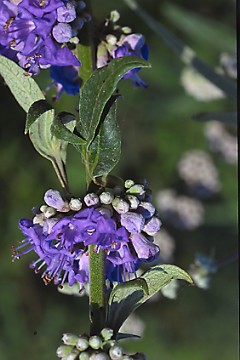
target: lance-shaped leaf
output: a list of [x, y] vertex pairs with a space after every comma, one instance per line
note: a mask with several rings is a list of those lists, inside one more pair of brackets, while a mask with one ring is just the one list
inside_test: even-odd
[[178, 267], [173, 265], [157, 265], [150, 269], [137, 279], [117, 285], [112, 291], [109, 298], [108, 307], [108, 312], [107, 325], [117, 332], [123, 323], [132, 312], [170, 282], [174, 279], [179, 279], [184, 280], [190, 283], [193, 283], [192, 279], [185, 271]]
[[76, 120], [74, 115], [66, 112], [61, 112], [55, 116], [53, 123], [51, 127], [52, 134], [56, 136], [57, 138], [68, 142], [69, 143], [79, 145], [83, 145], [87, 142], [86, 141], [80, 137], [74, 134], [73, 131], [75, 126]]
[[141, 58], [130, 56], [124, 57], [112, 60], [108, 65], [102, 68], [95, 70], [91, 76], [84, 85], [80, 93], [79, 112], [79, 121], [76, 125], [77, 129], [83, 138], [87, 140], [87, 149], [90, 145], [96, 136], [96, 131], [101, 120], [104, 109], [108, 101], [116, 89], [118, 83], [125, 74], [130, 70], [134, 68], [150, 67], [150, 64]]
[[115, 166], [118, 162], [120, 158], [121, 150], [121, 140], [119, 127], [117, 123], [116, 116], [116, 112], [117, 106], [115, 101], [104, 120], [100, 126], [98, 134], [95, 138], [91, 145], [89, 149], [89, 168], [92, 178], [100, 176], [106, 176]]
[[26, 72], [14, 62], [10, 60], [5, 57], [0, 55], [0, 73], [4, 80], [7, 85], [17, 101], [26, 113], [33, 103], [39, 100], [44, 100], [44, 97], [42, 91], [32, 77], [26, 76]]

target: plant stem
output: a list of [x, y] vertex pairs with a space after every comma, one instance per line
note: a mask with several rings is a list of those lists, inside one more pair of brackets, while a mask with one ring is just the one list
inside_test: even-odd
[[95, 245], [90, 245], [90, 292], [89, 296], [90, 308], [90, 323], [91, 321], [90, 334], [93, 335], [99, 333], [104, 326], [105, 322], [105, 310], [106, 306], [105, 301], [106, 296], [105, 279], [105, 255], [104, 251], [99, 251], [97, 254], [95, 250]]
[[[106, 304], [105, 305], [106, 300], [105, 269], [105, 252], [101, 250], [96, 253], [95, 245], [89, 245], [89, 270], [90, 276], [89, 283], [89, 306], [90, 328], [90, 334], [93, 335], [99, 333], [104, 326], [105, 322]], [[92, 20], [83, 26], [85, 27], [81, 31], [79, 44], [77, 46], [77, 52], [81, 65], [79, 68], [79, 75], [82, 81], [81, 88], [91, 75], [96, 66], [94, 42], [93, 41], [93, 29]], [[89, 155], [86, 146], [82, 153], [83, 153], [86, 177], [87, 190], [92, 180], [91, 175], [89, 172]], [[89, 0], [85, 0], [86, 7], [84, 11], [88, 12], [92, 17], [91, 1]]]

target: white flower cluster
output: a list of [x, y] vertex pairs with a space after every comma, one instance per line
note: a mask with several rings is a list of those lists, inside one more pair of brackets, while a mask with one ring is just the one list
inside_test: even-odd
[[180, 80], [182, 85], [186, 92], [197, 100], [205, 102], [208, 101], [224, 98], [225, 96], [224, 92], [209, 81], [199, 73], [191, 67], [189, 66], [188, 66], [183, 69]]
[[217, 121], [211, 121], [206, 124], [204, 131], [205, 136], [208, 142], [211, 149], [212, 150], [217, 153], [220, 154], [227, 163], [233, 164], [237, 162], [238, 154], [238, 150], [237, 137], [229, 133], [224, 125]]
[[212, 257], [200, 254], [196, 254], [195, 258], [194, 263], [190, 265], [189, 273], [194, 281], [195, 285], [203, 289], [208, 289], [210, 285], [211, 275], [211, 274], [216, 272], [217, 268], [214, 260]]
[[199, 200], [190, 197], [184, 196], [177, 196], [174, 190], [166, 189], [158, 192], [156, 200], [157, 202], [157, 206], [162, 218], [173, 226], [179, 229], [186, 230], [192, 230], [196, 228], [202, 224], [204, 219], [204, 208], [202, 204]]
[[213, 195], [219, 192], [220, 188], [220, 184], [217, 170], [209, 154], [202, 150], [191, 150], [185, 153], [184, 153], [178, 164], [178, 172], [180, 177], [186, 184], [193, 195], [201, 197], [208, 197]]

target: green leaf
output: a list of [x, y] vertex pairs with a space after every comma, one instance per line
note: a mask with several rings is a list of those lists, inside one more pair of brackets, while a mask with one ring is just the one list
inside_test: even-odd
[[10, 90], [19, 104], [23, 109], [26, 113], [30, 109], [31, 105], [39, 100], [44, 100], [43, 94], [36, 82], [30, 76], [26, 76], [26, 72], [14, 62], [10, 60], [5, 57], [0, 55], [0, 73]]
[[185, 271], [178, 267], [173, 265], [157, 265], [150, 269], [138, 278], [125, 283], [119, 284], [114, 288], [109, 297], [108, 314], [107, 323], [116, 333], [122, 324], [133, 311], [155, 294], [163, 287], [170, 283], [174, 279], [181, 279], [193, 284], [193, 282], [191, 278]]
[[124, 283], [118, 284], [112, 291], [109, 298], [108, 310], [107, 319], [107, 325], [114, 330], [116, 334], [123, 323], [127, 318], [138, 306], [139, 301], [143, 298], [145, 294], [148, 295], [148, 288], [147, 284], [145, 280], [141, 278], [136, 278], [138, 279], [131, 280]]
[[[55, 116], [53, 123], [51, 127], [52, 134], [56, 136], [57, 138], [68, 142], [69, 143], [73, 144], [82, 145], [86, 143], [86, 141], [80, 137], [74, 134], [73, 132], [75, 125], [76, 121], [75, 116], [69, 113], [65, 112], [61, 112]], [[69, 127], [71, 123], [72, 124], [71, 129], [70, 131]]]
[[30, 126], [29, 131], [29, 136], [36, 150], [44, 157], [51, 161], [60, 181], [62, 186], [67, 189], [67, 178], [65, 169], [66, 157], [66, 151], [68, 143], [64, 141], [58, 139], [52, 134], [51, 129], [52, 124], [54, 119], [54, 110], [50, 109], [39, 116], [37, 120]]
[[24, 133], [27, 134], [31, 125], [43, 114], [48, 111], [52, 109], [52, 108], [50, 105], [46, 100], [40, 100], [35, 102], [30, 106], [30, 107], [27, 113], [25, 128], [25, 129]]
[[84, 85], [80, 93], [79, 112], [79, 121], [76, 125], [77, 129], [81, 135], [87, 142], [87, 150], [94, 139], [96, 135], [96, 131], [101, 120], [104, 109], [108, 101], [116, 89], [118, 83], [126, 72], [134, 68], [145, 67], [150, 67], [150, 64], [141, 58], [130, 56], [124, 57], [112, 60], [108, 65], [102, 68], [95, 70], [91, 76]]
[[200, 113], [196, 115], [193, 116], [194, 121], [195, 120], [204, 122], [209, 121], [215, 120], [234, 127], [237, 127], [237, 113], [235, 112], [231, 112], [229, 113]]
[[100, 176], [106, 176], [115, 166], [118, 162], [120, 158], [121, 150], [121, 140], [119, 127], [116, 120], [116, 114], [117, 106], [115, 101], [104, 120], [100, 127], [99, 133], [98, 134], [92, 143], [89, 149], [89, 168], [92, 178]]

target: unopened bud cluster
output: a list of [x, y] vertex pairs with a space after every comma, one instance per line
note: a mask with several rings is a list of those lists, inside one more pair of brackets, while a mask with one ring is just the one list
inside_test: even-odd
[[78, 336], [73, 334], [68, 333], [64, 334], [62, 338], [64, 345], [59, 346], [56, 352], [58, 357], [64, 360], [144, 360], [146, 359], [145, 355], [141, 353], [137, 353], [132, 355], [125, 354], [123, 349], [116, 340], [113, 339], [113, 330], [109, 328], [104, 328], [99, 335], [94, 335], [90, 336], [86, 335], [82, 335]]
[[192, 150], [183, 154], [183, 155], [178, 164], [178, 169], [179, 175], [184, 182], [187, 186], [191, 194], [204, 198], [209, 197], [219, 192], [220, 186], [217, 170], [210, 156], [207, 152], [200, 150]]
[[169, 189], [165, 189], [158, 192], [156, 200], [157, 201], [157, 205], [163, 219], [171, 225], [179, 229], [184, 230], [192, 230], [196, 228], [202, 224], [204, 219], [204, 208], [202, 204], [199, 200], [190, 197], [184, 196], [177, 196], [174, 190]]
[[230, 164], [233, 164], [237, 162], [238, 155], [238, 151], [237, 136], [231, 133], [226, 129], [224, 125], [217, 121], [211, 121], [206, 124], [204, 131], [205, 136], [207, 140], [211, 150], [221, 155], [226, 162]]

